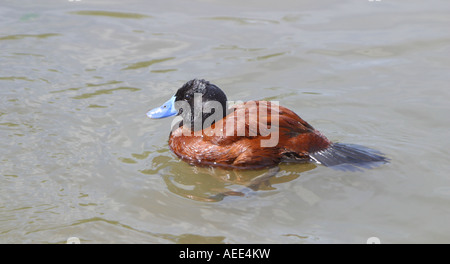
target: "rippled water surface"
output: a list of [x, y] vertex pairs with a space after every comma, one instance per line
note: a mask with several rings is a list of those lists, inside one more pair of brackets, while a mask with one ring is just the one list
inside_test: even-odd
[[[368, 238], [376, 236], [384, 243], [450, 243], [449, 113], [450, 49], [450, 1], [355, 0], [349, 1], [217, 1], [101, 1], [97, 0], [65, 1], [31, 1], [3, 1], [0, 10], [0, 243], [64, 243], [70, 237], [78, 237], [82, 243], [365, 243]], [[171, 120], [149, 120], [144, 113], [168, 99], [185, 82], [196, 77], [205, 78], [221, 87], [231, 100], [267, 99], [277, 101], [294, 111], [333, 141], [360, 144], [383, 151], [391, 160], [391, 164], [362, 172], [343, 172], [312, 164], [282, 166], [277, 176], [257, 191], [244, 188], [245, 183], [266, 171], [227, 171], [193, 167], [181, 161], [169, 150], [167, 142]], [[208, 197], [226, 191], [243, 191], [244, 196], [231, 196], [219, 201], [209, 201]]]

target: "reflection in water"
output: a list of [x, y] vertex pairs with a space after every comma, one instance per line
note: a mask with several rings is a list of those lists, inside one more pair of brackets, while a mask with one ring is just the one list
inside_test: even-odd
[[269, 169], [251, 170], [241, 170], [206, 167], [199, 167], [190, 165], [182, 161], [178, 160], [168, 161], [172, 159], [165, 155], [153, 157], [152, 163], [152, 167], [157, 169], [147, 170], [142, 170], [141, 172], [148, 175], [161, 174], [168, 190], [177, 195], [197, 201], [212, 202], [218, 202], [229, 196], [247, 196], [252, 195], [259, 191], [267, 191], [276, 190], [275, 185], [288, 182], [297, 179], [301, 173], [314, 169], [316, 165], [311, 163], [299, 164], [283, 164], [279, 167]]
[[92, 16], [102, 16], [116, 18], [134, 19], [138, 19], [151, 18], [151, 16], [137, 13], [129, 13], [119, 12], [105, 11], [101, 11], [95, 10], [97, 11], [87, 10], [83, 10], [81, 11], [77, 11], [69, 12], [69, 14], [81, 15]]
[[130, 64], [130, 65], [125, 68], [121, 69], [124, 70], [133, 70], [137, 69], [144, 68], [151, 66], [151, 65], [167, 61], [175, 59], [174, 57], [167, 57], [169, 58], [156, 59], [144, 61], [142, 61]]
[[19, 40], [27, 38], [34, 38], [43, 39], [56, 36], [60, 36], [60, 34], [54, 33], [47, 33], [43, 34], [17, 34], [4, 36], [0, 37], [0, 41], [7, 40]]

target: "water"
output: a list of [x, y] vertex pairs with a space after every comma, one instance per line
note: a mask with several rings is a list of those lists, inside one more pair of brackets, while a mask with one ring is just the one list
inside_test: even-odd
[[[65, 243], [69, 237], [77, 237], [84, 243], [365, 243], [369, 237], [378, 237], [382, 243], [450, 243], [450, 230], [449, 129], [450, 33], [448, 29], [450, 5], [449, 1], [322, 1], [318, 2], [294, 1], [126, 1], [80, 1], [3, 1], [0, 10], [0, 147], [1, 151], [0, 184], [0, 243]], [[168, 148], [167, 141], [171, 120], [149, 120], [145, 112], [163, 103], [185, 82], [196, 77], [205, 78], [224, 89], [230, 100], [273, 99], [293, 110], [333, 141], [364, 145], [385, 152], [392, 161], [389, 165], [362, 172], [342, 172], [315, 165], [283, 165], [277, 177], [258, 191], [244, 190], [245, 196], [226, 197], [223, 201], [211, 202], [207, 197], [227, 190], [240, 191], [244, 184], [265, 171], [235, 172], [193, 167], [177, 159]]]

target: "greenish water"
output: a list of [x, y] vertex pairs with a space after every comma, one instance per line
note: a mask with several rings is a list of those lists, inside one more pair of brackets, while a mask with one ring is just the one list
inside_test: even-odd
[[[378, 237], [382, 243], [450, 243], [450, 224], [449, 129], [450, 33], [448, 29], [450, 5], [447, 1], [316, 1], [150, 1], [82, 1], [3, 1], [0, 11], [0, 232], [0, 243], [65, 243], [69, 237], [78, 237], [82, 243], [365, 243], [369, 237]], [[342, 172], [311, 164], [281, 166], [280, 173], [259, 191], [245, 190], [245, 196], [228, 197], [220, 202], [210, 202], [206, 197], [225, 191], [239, 191], [250, 180], [265, 171], [238, 172], [193, 167], [177, 159], [168, 148], [167, 142], [171, 120], [149, 120], [144, 113], [168, 99], [185, 82], [196, 77], [207, 79], [221, 87], [231, 100], [273, 99], [294, 111], [333, 141], [358, 144], [377, 149], [387, 154], [392, 162], [388, 165], [362, 172]]]

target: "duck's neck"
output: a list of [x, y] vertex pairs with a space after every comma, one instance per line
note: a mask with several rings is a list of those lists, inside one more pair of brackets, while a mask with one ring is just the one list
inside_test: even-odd
[[191, 108], [191, 112], [187, 114], [182, 114], [183, 120], [180, 125], [189, 126], [191, 131], [199, 131], [209, 127], [216, 122], [224, 118], [227, 114], [226, 103], [222, 103], [215, 101], [210, 101], [202, 104], [202, 107], [195, 107]]

